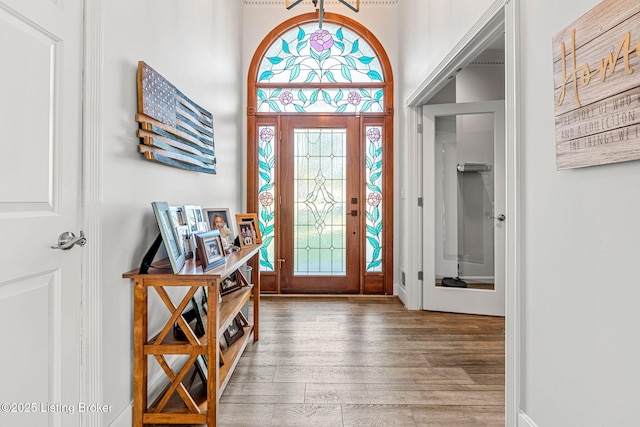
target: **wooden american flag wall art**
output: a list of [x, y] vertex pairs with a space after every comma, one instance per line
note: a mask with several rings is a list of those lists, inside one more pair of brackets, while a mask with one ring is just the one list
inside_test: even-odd
[[143, 61], [139, 61], [137, 77], [138, 109], [135, 120], [140, 124], [137, 134], [141, 141], [137, 149], [146, 159], [163, 164], [194, 171], [216, 174], [216, 164], [212, 114], [188, 98], [172, 84]]

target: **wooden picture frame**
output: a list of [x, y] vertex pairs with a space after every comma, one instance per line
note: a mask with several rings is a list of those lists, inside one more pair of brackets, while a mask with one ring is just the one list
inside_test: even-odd
[[[228, 208], [203, 208], [203, 213], [209, 230], [217, 230], [220, 232], [223, 242], [228, 253], [232, 249], [235, 237], [234, 231], [235, 229], [233, 218]], [[222, 220], [222, 226], [219, 226], [218, 218]]]
[[171, 266], [174, 274], [177, 274], [181, 270], [185, 263], [185, 256], [182, 250], [182, 237], [177, 234], [176, 224], [172, 223], [170, 208], [167, 202], [152, 202], [152, 206], [154, 213]]
[[242, 321], [239, 316], [236, 316], [231, 324], [224, 333], [224, 337], [226, 342], [227, 342], [227, 346], [230, 346], [242, 336], [244, 335], [244, 331]]
[[242, 287], [242, 282], [238, 276], [239, 272], [237, 270], [226, 278], [220, 283], [220, 294], [225, 295], [235, 291]]
[[226, 262], [224, 248], [219, 231], [215, 230], [204, 232], [195, 234], [197, 245], [197, 252], [204, 272], [223, 264]]
[[262, 238], [259, 227], [259, 223], [258, 218], [256, 213], [246, 213], [244, 214], [236, 214], [236, 221], [238, 225], [242, 222], [250, 222], [254, 225], [252, 227], [254, 231], [254, 244], [262, 244]]

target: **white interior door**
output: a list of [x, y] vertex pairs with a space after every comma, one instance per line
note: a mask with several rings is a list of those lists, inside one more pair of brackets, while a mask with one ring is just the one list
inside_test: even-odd
[[4, 238], [0, 250], [0, 324], [2, 328], [2, 350], [0, 354], [0, 426], [81, 426], [80, 387], [81, 247], [76, 246], [68, 250], [52, 249], [61, 233], [68, 231], [80, 235], [81, 219], [82, 53], [83, 10], [81, 0], [0, 0], [0, 192], [0, 234]]
[[[428, 310], [504, 316], [505, 309], [505, 209], [505, 146], [504, 101], [433, 105], [423, 106], [423, 188], [424, 200], [423, 225], [424, 237], [423, 260], [423, 309]], [[451, 283], [467, 287], [443, 286]]]

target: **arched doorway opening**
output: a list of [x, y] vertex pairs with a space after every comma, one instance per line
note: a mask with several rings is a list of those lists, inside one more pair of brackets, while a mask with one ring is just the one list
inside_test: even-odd
[[247, 145], [247, 210], [257, 213], [263, 241], [259, 263], [262, 291], [274, 293], [342, 293], [391, 294], [393, 290], [393, 76], [387, 55], [376, 37], [357, 22], [338, 14], [324, 13], [322, 29], [318, 28], [318, 17], [316, 12], [295, 17], [283, 23], [270, 32], [256, 50], [248, 72]]

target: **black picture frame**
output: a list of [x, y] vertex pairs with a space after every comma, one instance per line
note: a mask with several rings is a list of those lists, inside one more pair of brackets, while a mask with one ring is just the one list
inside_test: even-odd
[[235, 291], [242, 287], [242, 283], [238, 276], [239, 273], [236, 271], [229, 276], [223, 280], [220, 284], [220, 294], [225, 295]]
[[208, 378], [208, 370], [207, 366], [208, 362], [205, 355], [198, 355], [194, 363], [196, 372], [201, 379], [204, 385], [205, 383], [206, 385]]
[[231, 346], [235, 342], [244, 335], [243, 323], [239, 316], [236, 316], [231, 324], [224, 333], [224, 337], [226, 342], [227, 342], [227, 346]]
[[[196, 298], [192, 296], [191, 301], [191, 307], [187, 310], [183, 312], [182, 316], [187, 324], [189, 325], [197, 337], [199, 338], [205, 335], [206, 331], [205, 324], [203, 318], [207, 315], [202, 309], [202, 305], [197, 303]], [[173, 332], [175, 339], [181, 341], [187, 341], [186, 335], [178, 323], [176, 321]]]

